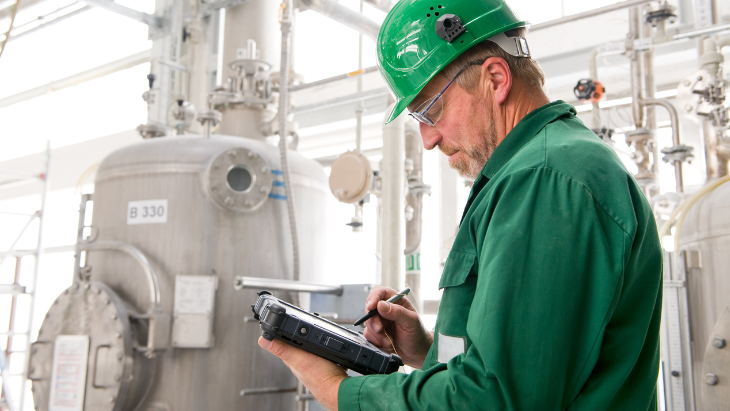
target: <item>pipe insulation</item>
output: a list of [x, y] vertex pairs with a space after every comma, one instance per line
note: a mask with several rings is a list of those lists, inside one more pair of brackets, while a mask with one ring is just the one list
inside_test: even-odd
[[376, 41], [381, 26], [377, 22], [365, 17], [361, 14], [342, 5], [333, 0], [301, 0], [301, 3], [312, 10], [332, 19], [365, 35]]
[[[382, 189], [382, 204], [381, 208], [382, 222], [382, 285], [398, 290], [402, 289], [405, 284], [405, 217], [404, 213], [405, 203], [405, 126], [406, 116], [402, 114], [394, 120], [383, 127], [383, 157], [381, 165]], [[385, 113], [390, 113], [393, 107], [392, 105]]]

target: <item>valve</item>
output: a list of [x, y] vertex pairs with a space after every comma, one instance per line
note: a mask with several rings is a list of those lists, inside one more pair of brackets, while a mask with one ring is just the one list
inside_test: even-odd
[[574, 93], [576, 97], [582, 101], [590, 101], [596, 103], [601, 99], [602, 99], [605, 93], [605, 88], [600, 82], [589, 79], [581, 79], [574, 88]]

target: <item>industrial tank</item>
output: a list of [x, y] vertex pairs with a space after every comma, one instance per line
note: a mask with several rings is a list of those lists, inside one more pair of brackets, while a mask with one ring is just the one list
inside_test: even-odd
[[725, 410], [730, 402], [730, 348], [726, 342], [730, 337], [730, 271], [730, 255], [727, 251], [730, 247], [730, 184], [724, 184], [702, 197], [688, 212], [680, 233], [679, 251], [684, 254], [684, 267], [686, 274], [687, 296], [690, 330], [689, 329], [694, 386], [697, 393], [695, 401], [699, 410]]
[[[154, 287], [132, 255], [102, 248], [88, 253], [88, 278], [61, 295], [44, 322], [38, 339], [47, 342], [36, 347], [30, 361], [38, 370], [33, 384], [37, 410], [48, 409], [51, 358], [57, 359], [50, 347], [58, 335], [90, 335], [85, 397], [87, 405], [99, 403], [93, 409], [156, 411], [243, 410], [294, 410], [294, 393], [241, 396], [240, 391], [257, 388], [296, 388], [296, 380], [281, 361], [258, 347], [259, 323], [243, 321], [256, 297], [255, 291], [234, 291], [234, 276], [292, 279], [293, 256], [284, 185], [277, 148], [260, 141], [236, 137], [215, 136], [209, 139], [198, 137], [179, 137], [148, 140], [123, 148], [109, 155], [99, 166], [93, 198], [92, 245], [125, 243], [137, 248], [157, 273], [159, 307], [154, 307]], [[289, 164], [300, 242], [301, 281], [316, 282], [323, 268], [326, 235], [323, 222], [329, 193], [325, 174], [319, 164], [290, 151]], [[153, 344], [165, 344], [165, 335], [169, 335], [169, 349], [147, 350]], [[98, 383], [98, 373], [110, 375], [107, 385]], [[104, 315], [105, 305], [118, 307]]]

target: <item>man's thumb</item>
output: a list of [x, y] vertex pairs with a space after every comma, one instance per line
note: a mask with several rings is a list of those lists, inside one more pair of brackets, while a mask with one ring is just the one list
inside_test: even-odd
[[394, 304], [389, 303], [385, 301], [379, 301], [377, 308], [379, 313], [383, 318], [397, 322], [403, 315], [403, 311], [402, 313], [403, 308]]

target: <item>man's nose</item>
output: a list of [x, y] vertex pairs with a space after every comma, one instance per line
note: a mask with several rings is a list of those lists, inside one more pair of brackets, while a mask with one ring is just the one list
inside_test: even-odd
[[430, 150], [437, 146], [437, 145], [441, 139], [441, 135], [436, 129], [436, 128], [423, 123], [419, 123], [419, 129], [425, 150]]

